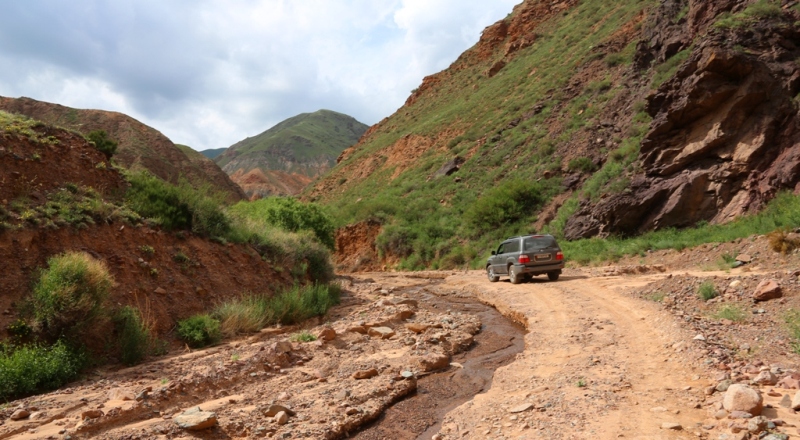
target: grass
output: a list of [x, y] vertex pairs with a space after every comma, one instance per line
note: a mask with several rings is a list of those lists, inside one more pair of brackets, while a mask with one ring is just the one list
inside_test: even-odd
[[114, 321], [117, 333], [117, 346], [120, 350], [120, 359], [124, 365], [135, 365], [142, 361], [147, 355], [160, 353], [164, 348], [164, 343], [158, 340], [151, 328], [153, 327], [152, 323], [145, 317], [140, 309], [130, 306], [125, 306], [117, 311], [114, 317]]
[[40, 133], [40, 129], [44, 128], [45, 124], [22, 115], [9, 113], [0, 110], [0, 130], [6, 134], [29, 139], [35, 143], [51, 145], [56, 145], [60, 142], [53, 136], [46, 136]]
[[91, 330], [91, 325], [104, 314], [105, 304], [114, 284], [114, 280], [104, 263], [83, 252], [69, 252], [48, 259], [48, 268], [42, 270], [34, 287], [28, 306], [31, 310], [33, 327], [39, 333], [55, 339], [65, 336], [73, 336], [85, 330]]
[[792, 227], [800, 223], [800, 197], [787, 192], [782, 192], [758, 214], [742, 216], [731, 222], [717, 225], [703, 224], [697, 227], [679, 230], [670, 228], [646, 233], [637, 237], [622, 238], [618, 237], [583, 239], [570, 242], [566, 241], [559, 242], [567, 258], [582, 264], [595, 263], [617, 259], [626, 255], [635, 255], [643, 252], [670, 249], [680, 250], [708, 243], [724, 243], [756, 235], [764, 235], [776, 230]]
[[733, 305], [727, 304], [722, 306], [711, 316], [714, 318], [720, 320], [724, 319], [729, 320], [735, 322], [741, 322], [745, 320], [748, 314], [738, 305]]
[[219, 320], [216, 319], [207, 314], [199, 314], [180, 321], [177, 326], [177, 335], [192, 348], [200, 348], [217, 343], [222, 337]]
[[720, 14], [713, 26], [719, 29], [744, 29], [753, 26], [755, 22], [762, 20], [778, 18], [782, 15], [782, 11], [780, 2], [773, 0], [760, 0], [749, 5], [742, 11], [735, 14], [728, 13]]
[[13, 347], [6, 345], [0, 345], [0, 399], [5, 401], [55, 389], [76, 378], [87, 362], [87, 357], [83, 352], [70, 347], [61, 340], [51, 346], [37, 345], [30, 345], [19, 347]]
[[786, 311], [783, 317], [785, 323], [788, 331], [792, 339], [791, 346], [794, 353], [800, 354], [800, 310], [790, 309]]
[[654, 292], [654, 293], [647, 295], [645, 298], [651, 301], [662, 303], [666, 296], [663, 292]]
[[265, 295], [245, 295], [238, 299], [225, 302], [216, 308], [212, 314], [220, 320], [222, 333], [230, 337], [238, 334], [255, 332], [269, 325], [298, 323], [315, 316], [323, 316], [333, 305], [338, 304], [341, 292], [340, 286], [333, 284], [312, 284], [304, 286], [295, 286], [271, 296]]
[[312, 342], [317, 340], [316, 336], [307, 331], [301, 331], [290, 336], [290, 341], [295, 342]]
[[698, 288], [697, 293], [700, 299], [704, 301], [708, 301], [711, 299], [716, 298], [719, 294], [713, 282], [707, 281], [702, 283]]

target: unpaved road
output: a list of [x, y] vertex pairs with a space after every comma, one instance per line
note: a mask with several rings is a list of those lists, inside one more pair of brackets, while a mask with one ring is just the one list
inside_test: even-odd
[[[393, 439], [648, 439], [721, 438], [735, 421], [713, 419], [720, 397], [704, 395], [706, 387], [717, 384], [719, 372], [704, 364], [688, 346], [704, 350], [691, 330], [656, 302], [639, 299], [626, 290], [671, 276], [662, 274], [592, 277], [589, 271], [568, 270], [557, 283], [539, 279], [523, 284], [489, 283], [481, 270], [462, 273], [369, 273], [347, 278], [343, 303], [318, 322], [305, 325], [304, 330], [319, 335], [324, 328], [333, 328], [337, 336], [329, 341], [283, 345], [302, 328], [265, 329], [262, 333], [204, 350], [170, 355], [132, 368], [97, 370], [79, 382], [52, 393], [21, 400], [0, 407], [0, 438], [224, 439], [245, 438], [316, 439], [332, 438]], [[778, 404], [779, 398], [795, 391], [770, 388], [772, 396], [765, 396], [768, 417], [786, 422], [781, 431], [797, 437], [798, 415]], [[216, 413], [218, 425], [202, 431], [184, 431], [172, 420], [184, 411], [197, 406]], [[525, 331], [497, 330], [500, 324], [483, 316], [475, 300], [491, 306], [524, 327]], [[266, 413], [273, 402], [289, 407], [297, 413], [282, 425]], [[15, 422], [8, 417], [17, 408], [30, 409], [32, 416]], [[366, 330], [386, 326], [394, 333], [383, 337]], [[490, 365], [489, 371], [473, 368], [470, 359]], [[83, 417], [90, 410], [101, 410], [99, 418]], [[366, 379], [355, 379], [354, 373], [373, 371]], [[524, 334], [524, 348], [514, 341]], [[681, 429], [665, 429], [665, 422]]]
[[[706, 410], [696, 408], [704, 399], [703, 390], [709, 383], [702, 372], [664, 348], [679, 340], [691, 340], [693, 335], [683, 333], [675, 321], [650, 303], [623, 294], [620, 288], [648, 282], [655, 277], [636, 277], [591, 278], [577, 271], [569, 271], [557, 283], [535, 278], [531, 283], [513, 285], [505, 281], [489, 284], [481, 271], [448, 277], [446, 287], [468, 290], [481, 300], [523, 323], [529, 331], [525, 338], [526, 348], [514, 363], [497, 370], [491, 390], [456, 409], [447, 416], [442, 433], [449, 438], [469, 437], [473, 438], [588, 439], [647, 439], [696, 438], [694, 432], [707, 416]], [[664, 422], [681, 424], [683, 431], [661, 429]]]

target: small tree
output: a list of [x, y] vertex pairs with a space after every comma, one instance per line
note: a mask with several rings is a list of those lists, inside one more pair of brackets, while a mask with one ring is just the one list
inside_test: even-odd
[[95, 148], [105, 154], [106, 158], [111, 158], [116, 152], [118, 144], [117, 142], [109, 138], [107, 134], [104, 130], [96, 130], [91, 132], [86, 136], [89, 141], [94, 144]]

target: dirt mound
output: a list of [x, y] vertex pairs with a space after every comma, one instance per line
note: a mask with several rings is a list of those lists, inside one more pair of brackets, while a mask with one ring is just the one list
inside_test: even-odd
[[42, 126], [36, 129], [38, 135], [45, 138], [52, 137], [50, 142], [35, 142], [28, 138], [6, 134], [0, 147], [0, 199], [5, 206], [16, 198], [29, 198], [36, 202], [44, 203], [46, 193], [62, 187], [67, 183], [82, 186], [92, 187], [106, 197], [120, 196], [128, 185], [117, 170], [112, 168], [104, 154], [89, 145], [82, 136], [63, 130]]
[[222, 170], [207, 158], [188, 157], [171, 141], [160, 132], [124, 114], [109, 111], [76, 109], [26, 98], [12, 98], [0, 97], [0, 109], [8, 112], [20, 114], [56, 126], [69, 128], [85, 134], [95, 130], [105, 130], [110, 138], [118, 142], [118, 149], [114, 159], [127, 168], [144, 168], [161, 178], [175, 184], [183, 176], [196, 185], [207, 183], [217, 190], [226, 193], [230, 202], [245, 199], [242, 190], [228, 178]]

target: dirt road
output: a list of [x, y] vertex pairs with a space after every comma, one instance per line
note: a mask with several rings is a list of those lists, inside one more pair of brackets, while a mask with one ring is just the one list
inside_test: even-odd
[[[622, 294], [619, 288], [648, 282], [651, 278], [590, 278], [575, 270], [554, 283], [539, 279], [515, 286], [507, 282], [489, 283], [479, 271], [447, 278], [446, 287], [468, 290], [482, 301], [519, 320], [528, 328], [525, 351], [515, 362], [498, 370], [491, 389], [450, 413], [444, 422], [443, 434], [457, 438], [464, 436], [475, 438], [543, 438], [608, 439], [624, 437], [637, 439], [678, 438], [696, 438], [693, 432], [707, 416], [705, 410], [696, 408], [704, 401], [703, 390], [709, 383], [701, 372], [667, 348], [679, 341], [690, 341], [694, 335], [685, 333], [672, 319], [650, 303]], [[662, 423], [680, 424], [683, 430], [662, 429]]]
[[[666, 282], [681, 283], [667, 297], [681, 305], [680, 292], [691, 292], [690, 278], [665, 273], [593, 277], [595, 271], [570, 269], [556, 283], [540, 279], [515, 286], [505, 280], [491, 284], [482, 272], [370, 273], [345, 278], [343, 303], [322, 319], [302, 327], [274, 328], [208, 349], [169, 355], [129, 369], [110, 368], [91, 372], [84, 379], [55, 392], [16, 401], [0, 407], [0, 438], [211, 439], [253, 438], [320, 439], [356, 438], [371, 439], [629, 439], [748, 438], [731, 436], [747, 421], [713, 417], [720, 409], [721, 394], [706, 395], [709, 388], [719, 384], [721, 372], [712, 341], [696, 341], [697, 329], [687, 323], [706, 325], [704, 319], [672, 313], [665, 304], [642, 299], [631, 290]], [[772, 387], [762, 388], [768, 418], [782, 420], [781, 432], [796, 436], [800, 418], [778, 401], [796, 392]], [[211, 428], [191, 432], [176, 422], [186, 410], [197, 407], [216, 416]], [[760, 367], [791, 374], [795, 369], [728, 361], [738, 381], [748, 381]], [[501, 323], [485, 314], [476, 300], [491, 306], [526, 329], [498, 331]], [[777, 315], [777, 301], [751, 322], [730, 327], [755, 330], [763, 316]], [[320, 337], [306, 344], [292, 339], [302, 331]], [[720, 284], [740, 274], [706, 273]], [[17, 409], [30, 412], [29, 417], [11, 420]], [[478, 371], [471, 362], [483, 363], [491, 368]], [[741, 285], [753, 285], [758, 278], [744, 279]], [[282, 407], [289, 418], [275, 414]], [[524, 348], [517, 342], [524, 334]]]

